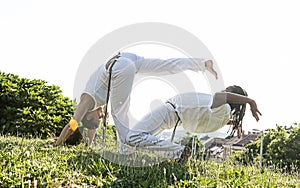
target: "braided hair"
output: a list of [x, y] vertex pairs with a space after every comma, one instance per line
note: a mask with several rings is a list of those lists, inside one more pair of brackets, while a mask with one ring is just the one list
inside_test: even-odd
[[[240, 137], [242, 130], [242, 124], [243, 118], [245, 114], [246, 108], [246, 104], [235, 104], [229, 103], [232, 113], [232, 124], [233, 124], [231, 132], [229, 136], [229, 138], [232, 138], [235, 132], [238, 131], [238, 136], [240, 139]], [[234, 85], [226, 88], [226, 91], [241, 95], [246, 96], [248, 96], [247, 92], [242, 88], [240, 86]]]
[[[101, 122], [94, 121], [94, 119], [90, 120], [87, 119], [87, 114], [85, 114], [81, 121], [82, 126], [79, 126], [77, 130], [66, 139], [65, 143], [68, 145], [79, 145], [85, 139], [83, 138], [87, 135], [83, 136], [85, 127], [86, 128], [89, 129], [96, 129], [99, 127], [100, 123]], [[98, 107], [97, 110], [97, 117], [102, 118], [99, 114], [101, 110], [101, 114], [102, 112], [102, 108]], [[109, 117], [109, 114], [106, 116]], [[108, 118], [107, 118], [107, 122], [108, 122]]]

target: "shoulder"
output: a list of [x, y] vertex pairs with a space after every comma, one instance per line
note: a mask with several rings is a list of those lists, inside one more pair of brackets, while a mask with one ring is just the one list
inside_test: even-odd
[[227, 93], [225, 92], [216, 92], [213, 97], [213, 100], [211, 108], [216, 108], [227, 103]]

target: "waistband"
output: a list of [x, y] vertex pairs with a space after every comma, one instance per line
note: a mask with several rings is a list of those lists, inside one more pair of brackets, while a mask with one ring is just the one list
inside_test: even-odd
[[105, 66], [107, 71], [110, 67], [111, 68], [121, 55], [120, 51], [118, 54], [117, 54], [107, 61], [106, 65]]
[[170, 105], [171, 107], [172, 105], [172, 109], [173, 108], [178, 120], [178, 121], [182, 121], [181, 120], [176, 109], [176, 105], [169, 101], [166, 101], [165, 103]]
[[179, 122], [181, 122], [181, 120], [179, 116], [177, 111], [176, 110], [176, 105], [169, 101], [167, 101], [166, 104], [168, 104], [174, 108], [175, 113], [177, 117], [177, 120], [172, 133], [171, 138], [171, 142], [173, 142], [175, 136], [177, 125], [178, 127]]
[[167, 101], [164, 103], [171, 105], [176, 111], [176, 107], [175, 104], [171, 103], [173, 102]]

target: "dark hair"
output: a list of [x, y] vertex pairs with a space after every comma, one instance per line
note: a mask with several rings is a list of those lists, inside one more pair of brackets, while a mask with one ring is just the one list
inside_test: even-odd
[[95, 129], [99, 127], [99, 123], [93, 120], [95, 119], [87, 120], [87, 114], [85, 114], [81, 122], [82, 126], [79, 126], [77, 130], [66, 139], [65, 143], [68, 145], [79, 145], [83, 140], [83, 132], [84, 128], [91, 129]]
[[75, 132], [68, 137], [65, 142], [68, 145], [78, 145], [82, 142], [83, 138], [82, 134], [83, 130], [83, 127], [78, 127]]
[[[242, 130], [242, 124], [243, 118], [245, 114], [246, 106], [246, 104], [235, 104], [229, 103], [230, 107], [231, 107], [232, 115], [232, 121], [233, 125], [232, 130], [229, 137], [231, 138], [239, 127], [239, 125]], [[243, 95], [244, 96], [248, 96], [247, 92], [242, 88], [239, 86], [235, 85], [225, 88], [229, 90], [230, 90], [230, 92], [237, 94]]]

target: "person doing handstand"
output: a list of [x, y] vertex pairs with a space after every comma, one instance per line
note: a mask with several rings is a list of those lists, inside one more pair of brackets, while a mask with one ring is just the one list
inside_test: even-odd
[[[88, 144], [90, 145], [96, 132], [96, 130], [99, 126], [100, 120], [103, 116], [102, 106], [106, 104], [106, 100], [108, 88], [108, 83], [111, 83], [110, 88], [111, 115], [114, 121], [119, 141], [122, 143], [126, 143], [126, 135], [130, 132], [129, 125], [128, 113], [130, 101], [130, 96], [134, 78], [136, 74], [159, 75], [165, 75], [174, 74], [188, 70], [199, 72], [203, 72], [206, 70], [218, 78], [217, 72], [213, 69], [213, 61], [208, 59], [198, 58], [175, 58], [167, 59], [145, 58], [132, 53], [123, 52], [111, 58], [107, 63], [102, 65], [91, 75], [81, 96], [80, 101], [76, 109], [72, 120], [64, 127], [57, 140], [55, 145], [60, 145], [72, 134], [76, 131], [78, 125], [81, 121], [84, 127], [88, 127], [89, 142]], [[111, 75], [111, 82], [109, 82], [109, 70], [112, 70]]]

